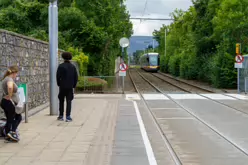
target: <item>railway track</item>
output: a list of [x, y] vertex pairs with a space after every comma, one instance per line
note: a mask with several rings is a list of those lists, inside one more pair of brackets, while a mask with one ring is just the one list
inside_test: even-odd
[[[129, 73], [129, 76], [133, 85], [135, 88], [136, 92], [147, 93], [159, 93], [159, 91], [158, 91], [151, 86], [150, 84], [145, 81], [146, 82], [142, 81], [139, 81], [144, 79], [140, 79], [140, 76], [138, 72], [134, 69], [130, 69], [128, 73]], [[136, 90], [139, 89], [139, 91]], [[135, 80], [135, 84], [134, 82]]]
[[[146, 87], [153, 88], [153, 92], [156, 93], [161, 93], [161, 91], [150, 83], [148, 80], [144, 82], [136, 81], [141, 79], [138, 77], [142, 77], [143, 80], [143, 77], [135, 70], [137, 69], [133, 69], [131, 70], [132, 74], [130, 74], [130, 70], [128, 73], [132, 83], [133, 83], [134, 86], [136, 91], [140, 96], [141, 97], [143, 102], [146, 106], [149, 111], [149, 113], [159, 132], [170, 154], [175, 163], [175, 165], [182, 165], [182, 163], [176, 153], [169, 141], [165, 134], [164, 133], [154, 114], [149, 107], [148, 103], [145, 100], [142, 95], [144, 92], [142, 88], [139, 87], [142, 86], [145, 84]], [[145, 78], [144, 80], [146, 80]]]
[[[152, 119], [160, 133], [161, 136], [171, 156], [174, 161], [175, 165], [182, 165], [183, 163], [178, 155], [175, 151], [172, 145], [166, 136], [161, 126], [158, 122], [154, 113], [149, 106], [148, 102], [147, 102], [142, 94], [145, 93], [144, 88], [140, 88], [143, 86], [141, 85], [147, 84], [145, 85], [146, 87], [145, 88], [149, 86], [149, 89], [153, 88], [153, 92], [156, 93], [162, 94], [185, 111], [196, 120], [200, 123], [206, 126], [210, 130], [214, 133], [221, 137], [227, 142], [233, 146], [242, 153], [248, 156], [248, 153], [237, 145], [216, 129], [212, 126], [207, 123], [189, 110], [185, 107], [180, 104], [172, 98], [147, 78], [135, 69], [131, 71], [132, 73], [129, 72], [130, 78], [137, 92], [140, 96], [142, 100], [142, 101], [146, 106]], [[192, 85], [190, 89], [186, 89], [178, 85], [173, 84], [173, 82], [164, 80], [163, 78], [156, 75], [157, 74], [151, 74], [155, 77], [156, 77], [162, 81], [166, 82], [172, 86], [176, 87], [181, 90], [188, 93], [194, 93], [192, 89], [193, 88]], [[200, 90], [211, 93], [215, 93], [214, 92], [203, 89], [199, 89], [199, 88], [194, 86], [194, 88]], [[143, 81], [143, 84], [141, 80], [140, 82], [140, 77]], [[223, 104], [217, 101], [215, 101], [221, 104]]]
[[[149, 74], [150, 74], [166, 83], [166, 84], [170, 84], [170, 85], [175, 87], [182, 91], [183, 91], [187, 93], [216, 93], [211, 90], [199, 87], [200, 86], [193, 85], [186, 82], [181, 81], [172, 77], [165, 75], [161, 73], [148, 73]], [[146, 74], [147, 74], [147, 72], [143, 71], [141, 71], [141, 73]]]
[[[190, 93], [216, 93], [211, 90], [207, 90], [209, 89], [202, 88], [198, 86], [193, 85], [185, 82], [183, 82], [179, 80], [168, 77], [164, 77], [166, 76], [159, 73], [153, 73], [152, 75], [158, 78], [167, 82], [168, 83], [173, 84], [179, 88], [181, 88], [185, 90]], [[169, 78], [171, 79], [168, 79]]]
[[[160, 80], [164, 82], [165, 82], [164, 86], [168, 86], [168, 84], [177, 88], [181, 90], [181, 93], [185, 92], [188, 93], [192, 93], [199, 94], [199, 95], [215, 102], [222, 105], [232, 109], [236, 111], [238, 111], [244, 114], [248, 115], [248, 112], [235, 108], [237, 107], [231, 106], [227, 103], [225, 103], [220, 100], [215, 100], [207, 97], [201, 94], [215, 93], [214, 91], [199, 87], [185, 82], [181, 81], [169, 76], [159, 73], [148, 73], [144, 71], [140, 72], [137, 69], [138, 74], [144, 79], [144, 78], [149, 80], [149, 81], [153, 79], [153, 78], [148, 79], [147, 76], [151, 75]], [[159, 87], [158, 85], [159, 83], [155, 81], [154, 80], [153, 84], [158, 87], [165, 93], [173, 93], [170, 91], [164, 90], [164, 89]], [[226, 95], [226, 94], [224, 91], [223, 95], [237, 99], [236, 97]], [[243, 100], [238, 100], [242, 103], [246, 102]]]
[[160, 72], [159, 72], [155, 74], [161, 75], [166, 78], [172, 81], [177, 81], [178, 83], [187, 84], [189, 86], [191, 86], [198, 89], [211, 93], [223, 92], [224, 93], [229, 93], [227, 90], [221, 89], [216, 90], [218, 89], [212, 89], [208, 87], [204, 87], [192, 84], [193, 83], [189, 83], [185, 81], [181, 80], [167, 74]]

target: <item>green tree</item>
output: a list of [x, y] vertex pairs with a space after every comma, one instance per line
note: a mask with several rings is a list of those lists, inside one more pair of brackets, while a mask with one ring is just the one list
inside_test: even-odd
[[144, 53], [144, 50], [135, 50], [137, 51], [133, 53], [133, 56], [135, 64], [140, 64], [139, 59]]
[[[236, 78], [236, 72], [233, 66], [235, 53], [235, 43], [242, 43], [242, 50], [243, 54], [248, 52], [247, 41], [248, 43], [248, 22], [247, 24], [248, 1], [244, 0], [193, 0], [193, 6], [189, 8], [185, 13], [180, 10], [175, 10], [171, 15], [175, 21], [170, 25], [161, 27], [159, 31], [154, 31], [154, 35], [159, 43], [159, 47], [158, 50], [161, 56], [161, 71], [170, 73], [176, 76], [188, 79], [196, 79], [208, 82], [217, 87], [225, 87], [230, 88], [235, 86]], [[165, 57], [164, 35], [165, 28], [167, 32], [166, 55]]]
[[[114, 69], [114, 62], [116, 57], [121, 55], [121, 51], [118, 42], [121, 37], [130, 37], [132, 33], [132, 25], [129, 19], [129, 15], [124, 5], [120, 5], [120, 1], [116, 0], [104, 0], [100, 1], [90, 0], [86, 1], [76, 0], [61, 0], [58, 2], [59, 16], [59, 48], [66, 50], [71, 47], [82, 50], [86, 54], [88, 55], [89, 59], [88, 71], [93, 75], [113, 75]], [[48, 8], [49, 2], [46, 0], [1, 0], [0, 5], [0, 24], [1, 28], [37, 38], [48, 42]]]

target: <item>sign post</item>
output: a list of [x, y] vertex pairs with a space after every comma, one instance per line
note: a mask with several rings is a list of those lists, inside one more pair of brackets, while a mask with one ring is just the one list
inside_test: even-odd
[[235, 64], [235, 68], [237, 68], [237, 75], [238, 73], [237, 78], [237, 92], [240, 93], [240, 81], [239, 83], [240, 79], [240, 68], [243, 68], [243, 64], [244, 58], [241, 54], [241, 44], [237, 43], [236, 46], [236, 54], [237, 54], [235, 58], [236, 63]]
[[[120, 39], [119, 42], [119, 43], [122, 48], [122, 64], [121, 62], [120, 67], [119, 76], [120, 76], [121, 67], [123, 67], [123, 69], [126, 65], [124, 62], [124, 48], [128, 47], [129, 45], [129, 39], [128, 39], [124, 37]], [[122, 92], [124, 95], [124, 76], [123, 75], [125, 74], [126, 77], [126, 70], [125, 73], [121, 73], [122, 74], [124, 74], [120, 77], [122, 77]]]
[[28, 123], [28, 85], [26, 84], [19, 84], [18, 87], [19, 96], [22, 101], [24, 104], [25, 119], [25, 123]]

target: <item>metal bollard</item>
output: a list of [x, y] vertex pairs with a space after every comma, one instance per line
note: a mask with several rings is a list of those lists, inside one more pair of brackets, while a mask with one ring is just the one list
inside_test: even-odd
[[26, 85], [26, 96], [25, 109], [25, 123], [28, 123], [28, 105], [29, 101], [28, 90], [28, 82]]
[[28, 123], [28, 102], [26, 102], [24, 106], [25, 110], [25, 123]]

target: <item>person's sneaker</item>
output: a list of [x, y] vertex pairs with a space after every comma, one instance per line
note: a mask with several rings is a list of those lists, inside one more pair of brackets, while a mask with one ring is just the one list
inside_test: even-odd
[[9, 143], [12, 142], [17, 143], [18, 141], [12, 139], [6, 136], [5, 139], [5, 143]]
[[69, 116], [66, 117], [66, 122], [71, 122], [72, 120], [73, 119]]
[[62, 121], [64, 120], [63, 117], [64, 116], [59, 116], [57, 119], [57, 120]]
[[9, 132], [7, 135], [8, 137], [15, 141], [19, 141], [19, 139], [16, 133], [14, 132]]

